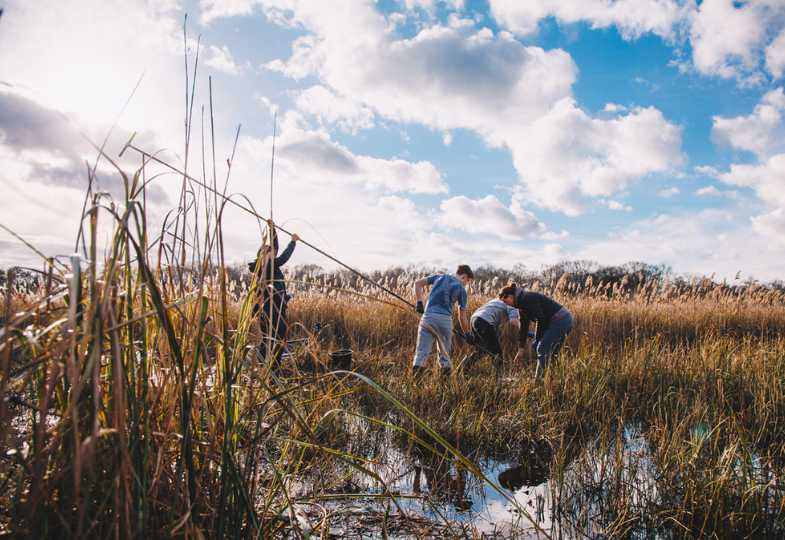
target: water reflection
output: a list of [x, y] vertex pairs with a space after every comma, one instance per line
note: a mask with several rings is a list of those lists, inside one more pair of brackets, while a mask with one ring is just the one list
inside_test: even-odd
[[414, 477], [412, 489], [415, 494], [423, 494], [421, 479], [425, 478], [431, 499], [435, 502], [448, 502], [453, 505], [454, 509], [460, 512], [468, 511], [473, 505], [472, 499], [466, 495], [466, 485], [467, 471], [460, 469], [453, 473], [454, 467], [445, 460], [440, 458], [435, 467], [414, 466]]

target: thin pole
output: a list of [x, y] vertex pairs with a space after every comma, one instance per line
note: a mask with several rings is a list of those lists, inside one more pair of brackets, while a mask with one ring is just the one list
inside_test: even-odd
[[[171, 165], [148, 153], [132, 145], [130, 139], [124, 147], [120, 155], [127, 149], [130, 148], [140, 153], [145, 157], [162, 165], [180, 174], [204, 188], [211, 191], [227, 202], [232, 204], [254, 216], [259, 219], [267, 221], [266, 219], [255, 212], [221, 193], [202, 182], [188, 175]], [[313, 245], [300, 238], [300, 242], [345, 268], [359, 277], [384, 291], [413, 308], [416, 306], [378, 283]], [[275, 224], [274, 227], [282, 232], [291, 236], [293, 234]]]
[[271, 170], [270, 187], [270, 220], [273, 221], [273, 185], [274, 175], [273, 177], [274, 169], [275, 141], [276, 139], [277, 117], [277, 110], [276, 108], [274, 119], [274, 130], [272, 146]]

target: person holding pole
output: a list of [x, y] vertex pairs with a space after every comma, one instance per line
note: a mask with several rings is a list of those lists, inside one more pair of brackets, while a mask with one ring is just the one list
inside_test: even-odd
[[575, 323], [572, 313], [566, 308], [554, 300], [538, 292], [525, 290], [514, 283], [510, 283], [499, 291], [499, 299], [508, 306], [517, 308], [520, 314], [520, 324], [517, 354], [515, 358], [515, 364], [523, 358], [528, 334], [529, 322], [535, 322], [536, 326], [535, 338], [538, 343], [536, 348], [537, 354], [537, 376], [543, 373], [550, 360], [555, 362], [567, 335], [572, 331]]
[[[423, 315], [419, 323], [415, 356], [414, 356], [412, 373], [416, 376], [422, 371], [432, 349], [434, 340], [437, 342], [438, 361], [443, 375], [449, 375], [451, 368], [450, 356], [452, 333], [452, 310], [455, 303], [459, 303], [459, 322], [465, 339], [471, 344], [473, 340], [466, 314], [467, 293], [465, 288], [469, 281], [473, 279], [473, 273], [469, 265], [459, 265], [454, 275], [438, 274], [417, 280], [413, 286], [417, 303], [416, 310]], [[423, 288], [426, 284], [432, 286], [426, 307], [423, 309]]]
[[257, 253], [257, 260], [249, 264], [249, 269], [255, 274], [259, 285], [258, 301], [254, 307], [253, 315], [258, 317], [263, 340], [258, 349], [262, 357], [267, 357], [268, 351], [272, 351], [273, 363], [278, 363], [281, 355], [285, 350], [285, 339], [288, 327], [287, 320], [287, 309], [289, 297], [286, 293], [286, 288], [283, 273], [280, 268], [289, 260], [300, 237], [295, 233], [291, 235], [291, 240], [280, 256], [276, 256], [278, 251], [278, 236], [274, 224], [271, 219], [268, 223], [270, 232], [271, 242], [262, 246]]

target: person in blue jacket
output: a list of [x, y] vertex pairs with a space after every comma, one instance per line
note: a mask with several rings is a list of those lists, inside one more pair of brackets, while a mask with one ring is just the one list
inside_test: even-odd
[[[459, 322], [465, 339], [471, 343], [473, 339], [466, 314], [467, 293], [465, 287], [473, 277], [473, 273], [469, 265], [459, 265], [454, 275], [438, 274], [417, 280], [414, 285], [415, 296], [417, 301], [416, 310], [423, 315], [419, 323], [416, 350], [413, 362], [413, 374], [416, 374], [423, 369], [433, 346], [435, 339], [437, 343], [438, 361], [444, 376], [451, 371], [450, 357], [452, 333], [452, 310], [455, 303], [459, 303]], [[426, 307], [424, 309], [422, 290], [427, 284], [432, 286]]]
[[280, 269], [289, 259], [293, 253], [297, 241], [299, 237], [296, 233], [291, 235], [291, 240], [281, 254], [277, 257], [278, 247], [278, 236], [274, 224], [270, 220], [269, 225], [272, 239], [271, 243], [263, 245], [258, 251], [256, 261], [249, 263], [250, 272], [255, 273], [259, 284], [258, 302], [254, 306], [253, 315], [258, 317], [263, 340], [258, 349], [265, 358], [268, 350], [273, 352], [273, 357], [276, 361], [285, 350], [285, 339], [288, 327], [287, 320], [287, 309], [289, 297], [286, 293], [286, 288], [283, 273]]
[[538, 292], [525, 290], [514, 283], [510, 283], [499, 291], [499, 299], [507, 305], [518, 309], [520, 316], [520, 323], [518, 345], [518, 350], [515, 360], [516, 364], [523, 358], [528, 335], [529, 323], [533, 321], [536, 325], [535, 339], [538, 343], [536, 348], [538, 361], [537, 374], [542, 373], [550, 361], [555, 361], [567, 335], [572, 331], [575, 323], [573, 315], [568, 309], [552, 299]]

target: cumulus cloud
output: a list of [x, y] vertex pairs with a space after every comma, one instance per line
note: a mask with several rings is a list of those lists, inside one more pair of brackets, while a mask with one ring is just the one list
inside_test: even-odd
[[711, 135], [714, 142], [721, 145], [727, 145], [737, 149], [755, 153], [758, 157], [765, 160], [773, 153], [785, 149], [783, 138], [785, 134], [782, 123], [782, 114], [785, 109], [785, 94], [782, 87], [766, 93], [750, 115], [731, 118], [726, 118], [719, 116], [713, 117], [713, 125]]
[[659, 194], [661, 197], [668, 198], [672, 196], [676, 195], [680, 193], [680, 190], [674, 186], [670, 187], [670, 188], [660, 191]]
[[720, 179], [727, 184], [752, 188], [761, 200], [772, 206], [785, 207], [785, 154], [779, 154], [772, 157], [764, 163], [759, 165], [737, 164], [732, 165], [730, 172], [721, 174]]
[[232, 75], [236, 75], [240, 74], [240, 69], [235, 64], [231, 54], [227, 46], [221, 48], [211, 45], [210, 48], [210, 54], [205, 61], [206, 64], [218, 70]]
[[785, 29], [779, 33], [779, 35], [765, 48], [766, 68], [776, 80], [783, 76], [783, 71], [785, 68]]
[[703, 188], [696, 190], [695, 194], [699, 196], [721, 196], [722, 194], [714, 185], [710, 185]]
[[589, 21], [593, 28], [607, 28], [613, 25], [618, 27], [625, 39], [634, 39], [649, 31], [666, 39], [674, 39], [674, 26], [688, 14], [688, 4], [671, 0], [617, 0], [613, 2], [598, 0], [537, 0], [522, 2], [514, 0], [490, 0], [492, 15], [507, 28], [518, 34], [527, 34], [537, 31], [539, 22], [548, 17], [554, 17], [563, 23], [575, 23], [581, 21]]
[[761, 41], [765, 35], [765, 2], [749, 2], [739, 5], [731, 0], [715, 0], [701, 3], [696, 12], [692, 14], [689, 34], [693, 50], [693, 62], [699, 72], [710, 75], [715, 75], [727, 78], [742, 77], [756, 70], [760, 53]]
[[[424, 161], [413, 163], [397, 158], [387, 160], [354, 154], [345, 147], [332, 140], [327, 132], [307, 130], [295, 127], [286, 127], [276, 141], [276, 171], [285, 166], [291, 175], [308, 180], [314, 187], [334, 185], [354, 185], [383, 194], [401, 192], [435, 194], [448, 192], [448, 187], [441, 174], [431, 163]], [[271, 155], [272, 138], [263, 141], [242, 137], [241, 146], [247, 147], [247, 152], [260, 155]]]
[[509, 208], [505, 206], [493, 195], [489, 195], [479, 200], [472, 200], [464, 196], [460, 196], [445, 200], [441, 204], [442, 215], [439, 220], [441, 224], [449, 229], [459, 229], [473, 233], [487, 233], [496, 235], [504, 239], [518, 240], [530, 237], [543, 237], [548, 235], [548, 228], [538, 220], [534, 214], [525, 210], [518, 204], [514, 202]]
[[754, 274], [765, 281], [780, 278], [780, 269], [785, 262], [785, 252], [767, 238], [752, 234], [751, 226], [738, 225], [741, 217], [733, 212], [709, 209], [681, 214], [660, 214], [633, 223], [603, 240], [585, 242], [577, 250], [568, 252], [571, 259], [601, 260], [607, 264], [621, 264], [634, 260], [654, 261], [671, 266], [678, 272], [695, 272], [731, 280], [739, 270], [744, 275]]
[[[469, 129], [479, 133], [490, 147], [508, 148], [526, 192], [528, 203], [575, 215], [586, 211], [590, 206], [585, 199], [610, 194], [651, 173], [661, 172], [681, 164], [681, 128], [667, 121], [656, 108], [638, 108], [608, 120], [593, 116], [579, 107], [571, 95], [578, 69], [566, 51], [524, 46], [508, 33], [476, 28], [474, 21], [452, 16], [448, 24], [425, 27], [411, 39], [397, 39], [386, 31], [387, 21], [369, 1], [353, 0], [329, 7], [320, 2], [288, 0], [260, 0], [269, 17], [306, 29], [309, 33], [296, 40], [291, 57], [284, 63], [283, 74], [296, 79], [315, 75], [322, 83], [301, 93], [301, 111], [318, 116], [319, 120], [354, 130], [371, 124], [370, 113], [402, 123], [418, 123], [443, 132], [445, 145], [451, 142], [450, 130]], [[610, 107], [616, 112], [623, 112], [622, 107]], [[344, 10], [351, 10], [352, 17], [345, 16]], [[344, 39], [350, 33], [354, 40]]]
[[358, 129], [371, 129], [374, 125], [374, 112], [356, 101], [338, 97], [328, 89], [321, 85], [317, 85], [300, 92], [296, 100], [297, 108], [304, 113], [317, 117], [320, 123], [337, 124], [345, 131], [356, 133]]
[[610, 2], [599, 0], [534, 0], [523, 2], [512, 0], [490, 0], [492, 14], [501, 26], [519, 35], [526, 35], [537, 31], [540, 21], [552, 16], [563, 25], [586, 21], [594, 28], [616, 27], [625, 39], [636, 39], [647, 33], [656, 34], [672, 44], [688, 39], [692, 47], [692, 62], [682, 67], [695, 70], [704, 75], [738, 79], [743, 85], [756, 84], [762, 80], [764, 68], [776, 77], [781, 77], [785, 63], [785, 38], [781, 32], [785, 7], [776, 0], [751, 0], [744, 2], [729, 0], [709, 0], [697, 3], [674, 0], [617, 0]]

